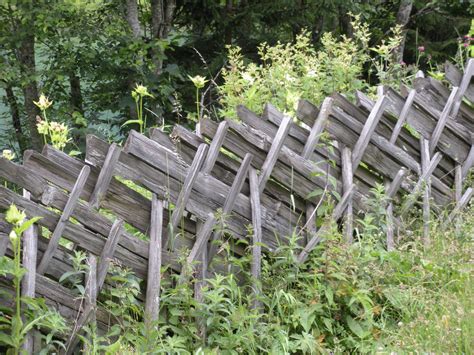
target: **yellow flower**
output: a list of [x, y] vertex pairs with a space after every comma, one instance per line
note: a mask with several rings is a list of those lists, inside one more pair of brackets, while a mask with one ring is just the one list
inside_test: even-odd
[[44, 94], [41, 94], [38, 102], [34, 101], [33, 101], [35, 105], [43, 111], [44, 111], [51, 106], [53, 102], [48, 99]]
[[6, 149], [2, 151], [2, 157], [6, 159], [11, 161], [12, 160], [15, 158], [15, 153], [11, 151], [13, 150], [7, 149]]
[[142, 85], [136, 84], [136, 86], [135, 88], [132, 92], [132, 97], [136, 100], [140, 97], [146, 97], [144, 96], [153, 97], [148, 91], [147, 87]]
[[208, 81], [206, 78], [199, 75], [192, 77], [188, 75], [188, 78], [192, 81], [196, 88], [200, 89], [203, 88]]
[[7, 210], [5, 218], [7, 222], [15, 225], [19, 225], [25, 220], [26, 216], [24, 212], [19, 210], [15, 205], [11, 205], [9, 209]]

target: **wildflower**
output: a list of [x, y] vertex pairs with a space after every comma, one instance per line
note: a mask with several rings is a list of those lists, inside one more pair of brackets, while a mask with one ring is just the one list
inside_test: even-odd
[[465, 42], [467, 43], [463, 43], [464, 48], [465, 47], [468, 47], [469, 45], [469, 43]]
[[2, 152], [2, 157], [6, 159], [11, 161], [12, 160], [15, 158], [15, 154], [12, 150], [8, 149], [4, 149]]
[[41, 94], [39, 99], [36, 103], [36, 101], [33, 101], [35, 105], [43, 111], [44, 111], [49, 108], [52, 104], [53, 102], [48, 99], [44, 94]]
[[404, 60], [400, 61], [400, 65], [404, 66], [407, 64], [403, 61]]
[[26, 216], [24, 212], [19, 210], [16, 206], [17, 205], [11, 205], [9, 209], [7, 210], [5, 218], [7, 222], [15, 225], [19, 225], [25, 220]]
[[252, 75], [246, 72], [245, 71], [242, 75], [242, 78], [246, 81], [251, 84], [253, 84], [255, 80], [252, 76]]
[[203, 88], [208, 81], [206, 78], [199, 75], [192, 77], [188, 75], [188, 77], [193, 83], [197, 89], [199, 89]]
[[134, 90], [133, 90], [131, 94], [134, 100], [137, 101], [141, 98], [148, 96], [153, 98], [153, 95], [149, 93], [147, 87], [142, 85], [136, 84], [136, 86]]
[[48, 122], [47, 122], [44, 120], [39, 120], [37, 124], [37, 128], [39, 133], [43, 135], [45, 135], [49, 134], [49, 127]]
[[425, 47], [423, 46], [419, 46], [418, 49], [419, 52], [423, 53], [425, 51]]
[[9, 233], [9, 238], [13, 246], [14, 244], [15, 246], [16, 240], [17, 242], [18, 237], [17, 233], [13, 230]]

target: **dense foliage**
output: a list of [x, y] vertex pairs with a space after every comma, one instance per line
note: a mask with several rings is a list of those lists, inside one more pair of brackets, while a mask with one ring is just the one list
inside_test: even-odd
[[[317, 104], [336, 90], [351, 98], [356, 89], [373, 95], [377, 84], [397, 85], [410, 82], [419, 68], [443, 81], [442, 63], [448, 58], [462, 68], [467, 58], [473, 54], [474, 26], [470, 26], [473, 7], [468, 2], [433, 0], [338, 1], [238, 0], [212, 1], [167, 0], [27, 1], [10, 0], [0, 3], [0, 95], [4, 96], [0, 112], [0, 147], [6, 160], [21, 160], [23, 150], [49, 144], [72, 155], [83, 154], [85, 133], [91, 132], [115, 142], [122, 142], [131, 127], [143, 133], [153, 126], [166, 130], [175, 122], [192, 126], [205, 115], [217, 120], [227, 117], [236, 118], [235, 105], [244, 104], [259, 114], [267, 101], [288, 114], [294, 114], [299, 99], [307, 99]], [[250, 256], [236, 257], [225, 241], [220, 248], [225, 264], [235, 272], [213, 275], [205, 285], [201, 303], [194, 298], [192, 281], [184, 282], [164, 268], [159, 322], [150, 326], [145, 323], [142, 298], [143, 281], [122, 265], [113, 264], [98, 303], [110, 315], [111, 323], [105, 334], [92, 321], [80, 338], [89, 353], [175, 353], [179, 354], [292, 353], [366, 353], [399, 351], [472, 353], [474, 346], [472, 268], [472, 236], [474, 225], [472, 208], [458, 221], [461, 227], [445, 230], [433, 224], [430, 248], [422, 246], [420, 218], [416, 208], [401, 232], [397, 250], [387, 252], [383, 241], [386, 231], [383, 187], [378, 187], [366, 205], [373, 207], [356, 224], [355, 242], [349, 246], [340, 235], [335, 221], [307, 262], [299, 266], [294, 260], [301, 247], [300, 235], [285, 236], [291, 241], [264, 255], [259, 305], [255, 310], [251, 291]], [[5, 295], [12, 306], [0, 309], [0, 345], [18, 354], [28, 329], [42, 329], [44, 353], [61, 350], [65, 345], [58, 334], [71, 332], [65, 320], [41, 300], [21, 297], [19, 290], [25, 271], [20, 265], [21, 240], [35, 219], [27, 221], [23, 212], [12, 206], [5, 216], [12, 227], [9, 255], [0, 259], [0, 276], [12, 281], [12, 292]], [[58, 280], [80, 299], [85, 296], [84, 279], [88, 271], [86, 254], [78, 250], [70, 254], [73, 268]], [[320, 208], [321, 220], [330, 205]], [[123, 181], [134, 189], [145, 190], [128, 181]], [[224, 215], [218, 228], [226, 229]], [[147, 237], [128, 226], [139, 238]], [[20, 315], [22, 303], [28, 310]]]
[[[228, 113], [237, 98], [225, 78], [235, 79], [231, 71], [243, 61], [246, 67], [271, 88], [277, 86], [283, 71], [289, 69], [291, 78], [297, 78], [295, 84], [285, 80], [288, 87], [269, 96], [269, 92], [258, 93], [259, 99], [270, 99], [289, 107], [301, 92], [314, 92], [308, 97], [316, 101], [334, 89], [349, 91], [388, 81], [384, 73], [391, 79], [404, 75], [405, 68], [412, 65], [438, 73], [437, 66], [447, 59], [456, 59], [461, 66], [466, 58], [464, 35], [468, 34], [473, 6], [467, 1], [416, 0], [352, 1], [343, 0], [275, 1], [224, 0], [220, 1], [159, 0], [97, 0], [25, 1], [7, 0], [0, 4], [0, 141], [0, 149], [12, 149], [20, 159], [25, 148], [39, 149], [44, 142], [36, 127], [40, 111], [33, 103], [43, 93], [54, 102], [49, 115], [52, 121], [66, 125], [71, 139], [67, 150], [83, 151], [85, 133], [92, 132], [112, 141], [121, 141], [130, 128], [140, 129], [138, 122], [122, 125], [127, 121], [140, 120], [134, 100], [130, 94], [138, 84], [146, 86], [152, 96], [148, 98], [142, 114], [147, 126], [165, 127], [175, 122], [193, 125], [198, 112], [221, 119], [220, 112]], [[187, 76], [201, 75], [209, 80], [200, 97], [200, 108], [196, 110], [195, 91]], [[312, 61], [308, 77], [303, 79], [300, 64], [290, 61], [307, 54]], [[394, 51], [390, 39], [401, 39], [400, 46]], [[359, 25], [355, 26], [350, 13], [361, 17]], [[256, 106], [259, 100], [251, 99], [250, 104]], [[398, 24], [401, 33], [392, 33]], [[268, 63], [278, 58], [282, 61], [274, 64]], [[275, 81], [271, 78], [266, 74], [276, 74]], [[216, 88], [223, 83], [222, 91]], [[248, 61], [255, 65], [247, 67]]]

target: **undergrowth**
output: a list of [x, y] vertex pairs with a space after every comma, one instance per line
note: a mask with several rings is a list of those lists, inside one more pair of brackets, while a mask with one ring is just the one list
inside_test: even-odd
[[376, 207], [359, 224], [355, 244], [345, 243], [335, 224], [326, 235], [325, 240], [311, 255], [307, 262], [300, 266], [294, 261], [299, 249], [298, 238], [292, 236], [289, 244], [283, 244], [272, 253], [265, 254], [262, 265], [262, 293], [259, 299], [263, 307], [260, 311], [252, 309], [250, 257], [236, 258], [230, 254], [224, 255], [226, 263], [237, 266], [240, 272], [225, 275], [217, 274], [209, 279], [203, 291], [202, 303], [195, 300], [191, 283], [178, 284], [177, 277], [172, 276], [163, 281], [162, 287], [160, 320], [149, 329], [142, 322], [143, 310], [136, 298], [139, 291], [138, 281], [130, 271], [118, 269], [108, 276], [113, 278], [102, 298], [102, 305], [121, 321], [110, 329], [110, 335], [99, 338], [102, 345], [111, 344], [102, 348], [130, 354], [158, 353], [183, 354], [247, 354], [264, 353], [277, 354], [300, 353], [310, 354], [325, 353], [383, 353], [398, 352], [471, 353], [474, 346], [472, 268], [472, 235], [474, 223], [471, 210], [466, 213], [461, 230], [440, 231], [433, 225], [431, 247], [425, 250], [421, 241], [421, 234], [414, 230], [407, 236], [395, 251], [387, 252], [380, 236], [385, 235], [383, 223], [368, 223], [380, 219]]

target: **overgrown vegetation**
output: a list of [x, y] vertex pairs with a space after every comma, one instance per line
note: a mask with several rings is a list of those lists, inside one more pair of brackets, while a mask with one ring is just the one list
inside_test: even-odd
[[[472, 52], [473, 26], [464, 38], [450, 37], [443, 55], [427, 28], [396, 25], [394, 20], [377, 26], [378, 16], [392, 12], [342, 0], [335, 16], [329, 9], [328, 18], [340, 20], [337, 30], [320, 33], [327, 25], [312, 26], [316, 19], [305, 9], [303, 26], [285, 18], [272, 28], [272, 21], [262, 15], [271, 8], [265, 0], [250, 10], [240, 1], [226, 2], [225, 15], [221, 15], [223, 2], [208, 2], [198, 9], [190, 1], [179, 4], [178, 21], [188, 20], [173, 31], [167, 23], [158, 34], [152, 7], [161, 2], [129, 1], [143, 11], [135, 18], [117, 2], [77, 2], [58, 5], [47, 4], [34, 10], [23, 4], [0, 5], [0, 16], [11, 14], [15, 32], [10, 40], [9, 25], [0, 24], [0, 39], [9, 45], [0, 52], [0, 74], [15, 131], [9, 134], [9, 149], [3, 150], [2, 156], [13, 161], [30, 145], [37, 149], [47, 143], [72, 155], [81, 154], [85, 132], [95, 132], [110, 141], [121, 142], [129, 126], [145, 133], [150, 126], [164, 127], [176, 121], [192, 126], [206, 115], [217, 120], [227, 117], [236, 118], [235, 106], [243, 104], [259, 114], [268, 101], [287, 114], [294, 115], [300, 98], [318, 104], [335, 90], [351, 98], [356, 89], [375, 94], [375, 84], [397, 85], [410, 82], [418, 68], [427, 69], [430, 76], [443, 81], [440, 60], [450, 56], [461, 69]], [[152, 354], [156, 353], [185, 354], [389, 353], [394, 352], [472, 353], [474, 349], [472, 234], [474, 230], [473, 209], [467, 211], [458, 224], [445, 230], [433, 222], [430, 247], [422, 244], [420, 219], [416, 210], [400, 232], [397, 250], [386, 251], [385, 197], [383, 187], [379, 185], [366, 205], [370, 208], [356, 223], [353, 245], [345, 243], [334, 220], [324, 236], [324, 241], [302, 266], [294, 261], [301, 248], [300, 235], [285, 236], [289, 241], [263, 256], [260, 309], [253, 309], [249, 249], [244, 256], [235, 256], [225, 242], [219, 250], [227, 267], [237, 272], [212, 275], [206, 282], [200, 302], [194, 298], [192, 281], [182, 283], [171, 270], [163, 269], [160, 318], [154, 325], [145, 325], [142, 297], [143, 283], [133, 272], [115, 263], [111, 267], [97, 304], [110, 316], [109, 324], [91, 322], [80, 336], [89, 353]], [[67, 321], [38, 298], [31, 299], [20, 296], [20, 285], [25, 272], [20, 263], [23, 232], [38, 219], [26, 220], [25, 214], [12, 205], [5, 218], [12, 226], [9, 254], [0, 259], [0, 275], [11, 282], [13, 292], [2, 294], [13, 306], [0, 309], [0, 343], [11, 354], [18, 354], [30, 329], [42, 330], [45, 354], [63, 349], [62, 337], [68, 330]], [[88, 271], [86, 253], [76, 249], [70, 255], [72, 268], [58, 280], [80, 300], [85, 298], [84, 278]], [[252, 29], [268, 29], [253, 35], [233, 32], [234, 23], [245, 27], [244, 10], [253, 15]], [[25, 58], [35, 41], [40, 39], [41, 71]], [[415, 8], [443, 13], [450, 7], [434, 0], [425, 6], [416, 2]], [[192, 11], [213, 16], [212, 25], [201, 24]], [[151, 192], [128, 180], [120, 180], [148, 198]], [[331, 207], [331, 203], [318, 209], [318, 218], [324, 219]], [[298, 10], [297, 2], [285, 2], [285, 13]], [[141, 239], [147, 237], [127, 224], [126, 229]], [[24, 26], [30, 22], [39, 30], [32, 35]], [[402, 59], [405, 33], [408, 41], [406, 61]], [[225, 216], [219, 214], [220, 228], [226, 231]], [[214, 46], [209, 43], [222, 36], [225, 40]], [[194, 34], [199, 33], [206, 46], [201, 46]], [[17, 97], [24, 99], [19, 114]], [[307, 6], [317, 11], [317, 1]], [[402, 58], [395, 54], [402, 45]], [[198, 72], [203, 75], [189, 76], [187, 72]], [[463, 32], [468, 22], [463, 16]], [[77, 24], [69, 22], [77, 15]], [[51, 95], [54, 104], [42, 91]], [[356, 15], [346, 15], [352, 9]]]
[[[359, 221], [355, 241], [351, 246], [344, 241], [335, 223], [325, 236], [325, 242], [313, 251], [307, 262], [300, 266], [294, 261], [299, 249], [298, 238], [289, 235], [290, 243], [282, 245], [273, 253], [265, 254], [262, 273], [261, 312], [252, 308], [250, 257], [235, 257], [224, 251], [225, 262], [240, 269], [239, 273], [217, 274], [207, 280], [201, 303], [197, 302], [190, 283], [179, 284], [176, 276], [168, 277], [162, 284], [160, 321], [148, 328], [143, 321], [144, 309], [138, 299], [141, 281], [129, 270], [114, 264], [108, 275], [105, 287], [99, 298], [99, 305], [109, 312], [113, 320], [106, 334], [99, 332], [95, 324], [89, 325], [82, 339], [91, 353], [178, 353], [182, 354], [261, 353], [281, 354], [288, 353], [383, 353], [393, 351], [402, 352], [469, 353], [473, 351], [473, 290], [472, 237], [474, 222], [472, 209], [465, 213], [461, 228], [450, 227], [447, 232], [434, 225], [431, 246], [426, 250], [421, 240], [421, 233], [413, 222], [411, 231], [402, 232], [400, 243], [396, 251], [386, 251], [383, 240], [385, 229], [382, 216], [377, 208], [373, 208]], [[76, 253], [73, 264], [76, 271], [64, 276], [62, 281], [82, 298], [84, 291], [76, 280], [87, 271], [84, 254]], [[380, 191], [374, 191], [374, 199], [368, 202], [376, 207], [383, 200]], [[36, 319], [47, 319], [52, 315], [38, 316], [38, 306], [34, 308]], [[202, 339], [202, 323], [204, 319], [206, 337]], [[2, 265], [6, 265], [8, 259], [2, 258]], [[42, 303], [30, 301], [28, 305]], [[22, 345], [19, 338], [15, 346]]]

